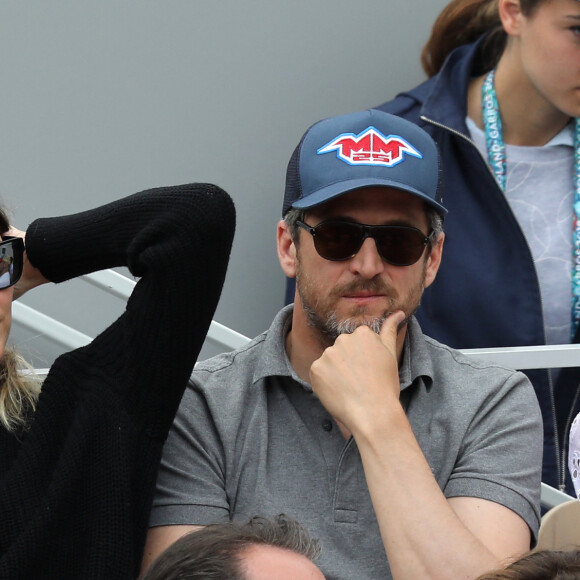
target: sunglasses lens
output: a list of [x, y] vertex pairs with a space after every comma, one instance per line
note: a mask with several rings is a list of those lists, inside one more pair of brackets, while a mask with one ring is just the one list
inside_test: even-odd
[[18, 238], [5, 238], [0, 244], [0, 289], [5, 289], [17, 283], [21, 276], [23, 265], [23, 252], [24, 248], [22, 239]]
[[414, 229], [394, 226], [376, 232], [374, 236], [376, 241], [378, 252], [386, 261], [394, 265], [401, 266], [411, 265], [418, 261], [424, 251], [425, 245], [424, 240], [425, 236], [419, 231]]
[[326, 259], [336, 261], [347, 260], [357, 253], [362, 244], [364, 234], [362, 229], [354, 224], [335, 222], [323, 222], [316, 227], [316, 234], [314, 238], [315, 247], [320, 256]]
[[360, 249], [366, 237], [371, 237], [375, 240], [378, 252], [383, 259], [393, 265], [400, 266], [407, 266], [416, 263], [423, 253], [425, 246], [425, 235], [415, 228], [404, 226], [365, 226], [360, 224], [337, 221], [327, 221], [319, 224], [315, 229], [314, 241], [315, 247], [320, 256], [326, 259], [334, 261], [343, 261], [352, 258]]

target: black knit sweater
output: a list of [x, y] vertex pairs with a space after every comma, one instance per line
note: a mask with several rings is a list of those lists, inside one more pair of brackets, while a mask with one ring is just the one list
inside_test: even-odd
[[225, 192], [212, 185], [196, 184], [148, 190], [96, 209], [70, 216], [36, 220], [27, 229], [26, 248], [30, 260], [48, 280], [59, 282], [105, 268], [127, 266], [139, 280], [121, 317], [88, 345], [60, 356], [47, 375], [30, 428], [17, 437], [0, 429], [0, 579], [128, 579], [138, 576], [157, 469], [165, 439], [209, 326], [222, 289], [234, 231], [234, 206]]

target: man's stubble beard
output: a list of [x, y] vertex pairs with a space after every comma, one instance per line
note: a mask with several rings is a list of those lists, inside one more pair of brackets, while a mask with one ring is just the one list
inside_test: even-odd
[[[307, 324], [317, 332], [322, 346], [326, 347], [332, 345], [338, 336], [342, 334], [350, 334], [360, 326], [365, 325], [378, 334], [386, 318], [394, 311], [402, 309], [405, 313], [405, 318], [399, 325], [399, 330], [408, 323], [409, 319], [418, 309], [424, 288], [424, 283], [426, 271], [426, 261], [425, 261], [420, 283], [411, 288], [403, 301], [399, 300], [398, 293], [378, 277], [370, 279], [357, 279], [352, 282], [333, 289], [325, 296], [315, 296], [312, 283], [302, 271], [299, 261], [296, 265], [296, 286], [306, 318]], [[387, 308], [378, 316], [363, 316], [366, 310], [364, 306], [355, 307], [348, 317], [341, 319], [332, 305], [343, 295], [351, 294], [362, 291], [375, 292], [385, 295], [388, 302]]]

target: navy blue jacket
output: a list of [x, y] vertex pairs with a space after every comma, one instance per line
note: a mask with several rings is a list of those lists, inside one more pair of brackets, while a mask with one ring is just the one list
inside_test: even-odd
[[[539, 282], [529, 246], [517, 221], [487, 164], [471, 140], [465, 122], [469, 78], [486, 72], [478, 69], [478, 43], [460, 47], [451, 53], [439, 74], [410, 91], [399, 94], [394, 100], [381, 105], [378, 109], [403, 117], [419, 125], [431, 135], [439, 146], [443, 171], [443, 203], [449, 211], [445, 221], [446, 238], [442, 263], [435, 282], [425, 293], [418, 315], [424, 333], [456, 348], [496, 347], [546, 344]], [[565, 459], [570, 419], [578, 412], [577, 394], [580, 382], [580, 369], [563, 369], [557, 384], [553, 384], [547, 370], [532, 370], [527, 372], [535, 388], [545, 424], [543, 481], [553, 486], [562, 485], [566, 481], [568, 490], [573, 493]]]

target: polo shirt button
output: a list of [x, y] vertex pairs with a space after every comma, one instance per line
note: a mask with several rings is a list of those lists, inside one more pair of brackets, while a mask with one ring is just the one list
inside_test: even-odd
[[332, 430], [333, 426], [331, 421], [330, 420], [326, 420], [322, 423], [322, 427], [325, 431], [329, 432]]

